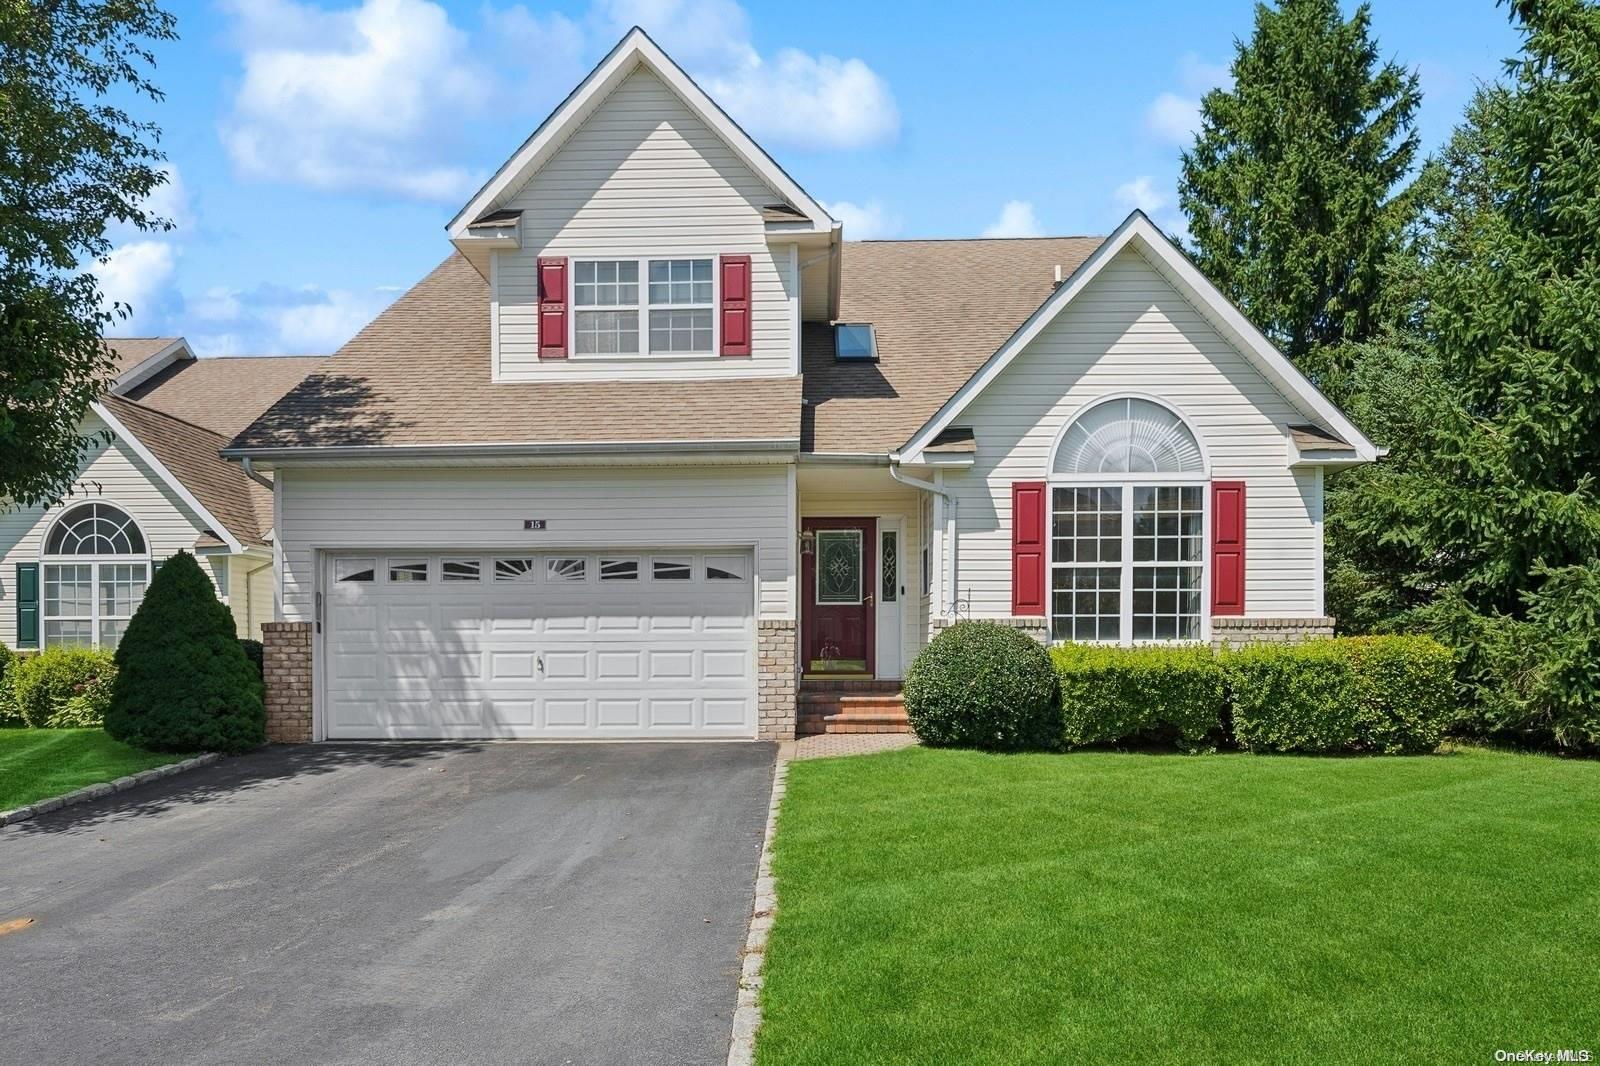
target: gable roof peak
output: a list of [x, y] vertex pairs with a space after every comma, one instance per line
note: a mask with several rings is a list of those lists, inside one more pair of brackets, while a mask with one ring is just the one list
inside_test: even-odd
[[634, 25], [446, 225], [451, 241], [465, 237], [471, 224], [499, 207], [553, 157], [567, 138], [621, 82], [642, 65], [656, 75], [769, 187], [800, 213], [799, 221], [810, 221], [815, 230], [828, 232], [840, 226], [821, 204], [814, 199], [709, 96], [640, 26]]

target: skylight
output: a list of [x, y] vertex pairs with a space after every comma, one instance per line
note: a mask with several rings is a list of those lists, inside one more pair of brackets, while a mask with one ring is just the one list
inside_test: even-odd
[[869, 323], [840, 323], [835, 326], [836, 334], [836, 357], [838, 361], [876, 361], [878, 357], [873, 326]]

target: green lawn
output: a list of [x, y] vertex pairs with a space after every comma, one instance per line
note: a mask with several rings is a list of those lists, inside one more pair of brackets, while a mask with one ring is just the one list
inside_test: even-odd
[[40, 800], [180, 760], [188, 756], [147, 752], [112, 739], [100, 729], [42, 729], [0, 728], [0, 810], [9, 810]]
[[794, 763], [775, 841], [780, 913], [767, 951], [760, 1064], [1099, 1062], [1492, 1062], [1495, 1049], [1600, 1048], [1600, 764], [1478, 750], [1421, 758], [1324, 758], [1099, 754], [997, 756], [917, 748], [889, 754]]

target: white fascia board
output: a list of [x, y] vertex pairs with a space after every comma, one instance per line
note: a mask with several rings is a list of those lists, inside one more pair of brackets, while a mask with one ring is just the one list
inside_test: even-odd
[[122, 440], [207, 524], [207, 528], [227, 545], [231, 552], [240, 553], [245, 550], [244, 546], [227, 527], [214, 516], [193, 494], [148, 448], [142, 441], [123, 424], [102, 404], [97, 402], [90, 405], [93, 412]]
[[185, 359], [195, 358], [184, 337], [178, 337], [161, 350], [120, 374], [112, 383], [109, 392], [113, 395], [120, 395], [152, 377], [173, 363]]
[[557, 151], [603, 99], [640, 64], [644, 65], [665, 83], [698, 115], [758, 177], [810, 218], [812, 229], [828, 231], [836, 224], [830, 215], [811, 197], [639, 27], [633, 27], [446, 226], [452, 241], [465, 237], [468, 223], [500, 205], [501, 199], [522, 188]]
[[1371, 462], [1377, 458], [1377, 447], [1235, 308], [1141, 211], [1135, 210], [1073, 273], [894, 456], [899, 461], [920, 463], [922, 450], [958, 417], [965, 408], [1044, 330], [1123, 248], [1136, 241], [1168, 281], [1208, 316], [1263, 376], [1309, 417], [1322, 420], [1336, 435], [1355, 445], [1357, 462]]

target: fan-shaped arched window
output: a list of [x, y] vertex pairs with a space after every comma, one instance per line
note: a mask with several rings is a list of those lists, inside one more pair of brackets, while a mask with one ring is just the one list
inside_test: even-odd
[[1198, 442], [1180, 417], [1160, 404], [1137, 397], [1109, 400], [1093, 407], [1073, 421], [1056, 450], [1052, 473], [1063, 475], [1130, 473], [1202, 473], [1205, 465]]
[[1196, 437], [1179, 415], [1159, 403], [1139, 398], [1116, 398], [1092, 406], [1069, 426], [1057, 447], [1051, 466], [1051, 624], [1053, 639], [1121, 643], [1202, 639], [1205, 560], [1206, 461]]
[[149, 556], [146, 541], [136, 522], [120, 508], [104, 502], [88, 502], [68, 508], [51, 528], [44, 545], [43, 634], [45, 643], [114, 647], [142, 599], [149, 577]]

